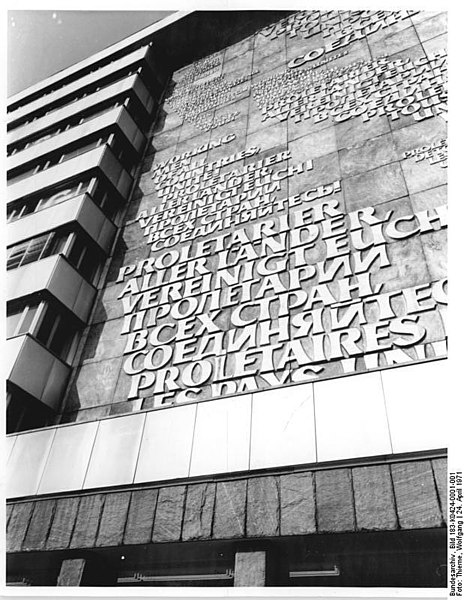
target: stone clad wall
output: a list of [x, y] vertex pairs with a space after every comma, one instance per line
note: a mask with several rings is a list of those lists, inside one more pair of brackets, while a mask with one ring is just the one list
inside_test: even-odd
[[7, 552], [93, 548], [137, 544], [201, 540], [218, 540], [364, 531], [406, 530], [444, 527], [446, 516], [446, 458], [321, 470], [305, 470], [300, 472], [247, 478], [113, 492], [12, 503], [7, 508]]
[[62, 421], [86, 420], [178, 402], [210, 398], [331, 377], [444, 356], [446, 293], [446, 14], [416, 12], [314, 12], [297, 14], [174, 73], [155, 127], [122, 235], [83, 350], [83, 361], [70, 387]]

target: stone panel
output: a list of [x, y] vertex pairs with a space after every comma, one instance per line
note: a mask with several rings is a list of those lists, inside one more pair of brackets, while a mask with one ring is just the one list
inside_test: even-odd
[[421, 240], [426, 260], [427, 266], [431, 279], [435, 281], [443, 278], [447, 276], [447, 239], [446, 230], [437, 231], [431, 232], [421, 236]]
[[287, 131], [286, 122], [269, 125], [253, 133], [247, 134], [246, 143], [246, 147], [256, 146], [260, 147], [261, 151], [262, 151], [279, 146], [287, 142]]
[[442, 167], [438, 164], [431, 164], [427, 159], [417, 162], [413, 157], [402, 161], [402, 168], [409, 194], [413, 194], [436, 186], [445, 184], [447, 181], [447, 169]]
[[31, 517], [34, 504], [30, 501], [25, 503], [19, 503], [14, 505], [8, 524], [6, 539], [6, 552], [16, 552], [21, 550], [22, 545], [29, 523]]
[[127, 522], [124, 534], [124, 544], [139, 544], [148, 543], [151, 539], [158, 494], [158, 489], [149, 489], [147, 490], [140, 490], [132, 492], [132, 495], [127, 517]]
[[247, 481], [243, 480], [236, 480], [238, 481], [217, 482], [215, 511], [213, 527], [213, 539], [223, 539], [243, 537], [245, 532], [246, 489]]
[[425, 11], [420, 11], [415, 14], [411, 16], [411, 20], [415, 27], [417, 24], [430, 19], [436, 17], [441, 14], [442, 14], [441, 11], [433, 11], [423, 10]]
[[271, 55], [277, 52], [281, 53], [285, 53], [286, 41], [284, 36], [281, 36], [270, 39], [266, 36], [257, 34], [254, 39], [254, 64], [258, 65], [258, 63], [263, 57]]
[[422, 43], [427, 56], [432, 59], [435, 54], [442, 51], [447, 48], [448, 44], [447, 38], [447, 34], [441, 34], [426, 41]]
[[[291, 43], [287, 38], [287, 61], [291, 61], [297, 57], [305, 54], [311, 50], [316, 50], [324, 45], [325, 39], [322, 33], [316, 33], [308, 37], [304, 37], [296, 36], [291, 39]], [[326, 65], [322, 65], [320, 69], [324, 69]]]
[[159, 115], [155, 126], [153, 130], [153, 134], [158, 134], [161, 132], [165, 132], [176, 128], [181, 126], [183, 120], [180, 116], [175, 113], [169, 113], [164, 110], [161, 110]]
[[392, 464], [391, 468], [400, 529], [417, 529], [441, 526], [442, 520], [430, 461]]
[[398, 160], [398, 156], [394, 148], [392, 135], [389, 133], [376, 137], [357, 145], [340, 150], [340, 168], [342, 177], [349, 177], [390, 163]]
[[297, 138], [290, 142], [288, 147], [291, 153], [293, 162], [303, 162], [309, 159], [313, 159], [336, 152], [337, 148], [335, 130], [333, 127], [328, 127], [312, 135], [306, 135], [305, 127], [300, 129], [302, 137]]
[[336, 124], [334, 128], [338, 149], [349, 148], [369, 139], [390, 133], [390, 129], [388, 117], [383, 116], [381, 117], [376, 117], [364, 123], [359, 117], [347, 120]]
[[248, 537], [275, 536], [279, 534], [280, 509], [279, 502], [279, 478], [272, 476], [248, 479], [246, 533]]
[[44, 548], [51, 522], [52, 522], [55, 506], [55, 500], [44, 500], [35, 503], [34, 508], [27, 532], [22, 547], [23, 550], [40, 550]]
[[51, 527], [48, 536], [46, 546], [47, 550], [54, 550], [66, 548], [69, 546], [77, 515], [80, 499], [77, 497], [72, 497], [68, 498], [61, 498], [56, 501], [56, 506]]
[[373, 57], [382, 56], [386, 54], [393, 54], [420, 43], [413, 25], [411, 27], [399, 32], [387, 33], [380, 39], [372, 43], [369, 39], [369, 46]]
[[7, 504], [6, 508], [5, 523], [7, 527], [11, 516], [13, 512], [14, 508], [15, 505], [11, 504]]
[[405, 289], [423, 283], [430, 281], [430, 275], [424, 255], [423, 247], [420, 240], [416, 237], [412, 237], [388, 245], [388, 254], [391, 266], [381, 269], [373, 275], [372, 279], [374, 284], [381, 283], [383, 284], [382, 292]]
[[440, 117], [434, 117], [418, 122], [402, 128], [392, 133], [394, 144], [400, 156], [404, 153], [430, 144], [432, 142], [446, 137], [447, 133], [447, 123]]
[[[195, 135], [195, 137], [188, 138], [181, 141], [177, 144], [175, 155], [182, 155], [183, 153], [191, 151], [209, 142], [211, 138], [211, 132], [208, 131], [199, 135]], [[160, 160], [155, 162], [161, 162]], [[171, 152], [172, 157], [173, 152]], [[198, 134], [198, 130], [196, 133]]]
[[84, 362], [97, 361], [106, 358], [110, 358], [119, 357], [123, 352], [127, 340], [121, 335], [121, 331], [123, 324], [123, 319], [109, 319], [104, 322], [91, 328], [86, 342], [85, 351], [82, 356]]
[[[131, 383], [129, 378], [128, 378], [123, 370], [121, 370], [117, 379], [117, 382], [112, 399], [113, 405], [118, 404], [129, 404], [128, 398], [130, 391]], [[150, 395], [148, 390], [141, 390], [139, 396], [135, 401], [141, 400], [147, 396]], [[128, 412], [133, 412], [131, 411], [125, 411]], [[136, 408], [133, 409], [137, 410]]]
[[339, 469], [320, 471], [316, 473], [316, 506], [317, 524], [318, 532], [330, 532], [355, 531], [355, 516], [350, 469], [344, 469]]
[[313, 162], [313, 169], [307, 170], [302, 174], [293, 176], [289, 180], [289, 194], [291, 195], [314, 188], [320, 185], [333, 182], [340, 179], [340, 169], [338, 152], [334, 152], [317, 158]]
[[447, 200], [447, 185], [442, 185], [437, 187], [414, 194], [410, 196], [412, 206], [415, 211], [425, 210], [446, 204]]
[[[247, 124], [247, 136], [254, 135], [271, 126], [282, 124], [277, 118], [272, 116], [266, 120], [263, 120], [263, 116], [261, 111], [252, 99], [249, 106]], [[276, 71], [280, 73], [284, 69], [280, 68]], [[251, 145], [247, 140], [246, 147]], [[301, 127], [299, 130], [300, 135], [302, 134]], [[286, 122], [289, 126], [290, 123]], [[276, 135], [277, 139], [278, 135]]]
[[[241, 151], [254, 144], [246, 142], [246, 137], [248, 120], [246, 113], [243, 109], [239, 110], [240, 107], [232, 104], [225, 107], [221, 110], [216, 110], [213, 118], [218, 119], [232, 113], [238, 113], [235, 119], [230, 122], [223, 124], [217, 131], [216, 136], [224, 137], [232, 134], [236, 134], [236, 140], [223, 147], [222, 152], [215, 153], [211, 151], [208, 154], [208, 162], [217, 160], [217, 155], [228, 156]], [[239, 103], [242, 108], [246, 101], [248, 105], [248, 98]], [[239, 161], [234, 165], [240, 166]]]
[[255, 50], [255, 53], [253, 59], [253, 66], [258, 69], [262, 73], [266, 73], [274, 70], [280, 67], [284, 67], [286, 62], [286, 57], [285, 52], [277, 51], [271, 54], [265, 56], [261, 55]]
[[448, 509], [448, 477], [447, 460], [444, 458], [439, 458], [431, 461], [435, 481], [438, 493], [442, 515], [445, 521], [447, 520]]
[[302, 535], [316, 533], [316, 518], [314, 484], [314, 474], [309, 472], [284, 475], [280, 476], [280, 508], [281, 512], [280, 521], [280, 531], [281, 535]]
[[447, 31], [447, 13], [443, 12], [433, 17], [416, 24], [415, 27], [419, 39], [423, 42], [436, 37], [443, 34]]
[[130, 497], [130, 492], [113, 493], [106, 496], [97, 539], [96, 546], [113, 546], [120, 545], [122, 541], [129, 503]]
[[395, 162], [352, 177], [344, 179], [344, 188], [345, 200], [348, 212], [353, 211], [368, 206], [374, 206], [402, 196], [407, 196], [407, 190], [399, 164]]
[[76, 522], [71, 541], [70, 548], [80, 548], [93, 547], [95, 544], [105, 496], [102, 493], [97, 495], [83, 496], [80, 500]]
[[388, 465], [379, 465], [377, 466], [372, 466], [353, 468], [352, 473], [357, 527], [357, 529], [364, 530], [391, 530], [397, 528], [397, 520], [390, 471]]
[[412, 26], [412, 22], [410, 16], [399, 19], [398, 21], [389, 23], [388, 27], [381, 27], [379, 30], [371, 32], [368, 37], [369, 42], [375, 43], [380, 41], [384, 39], [386, 35], [392, 35], [402, 31], [407, 30]]
[[359, 40], [352, 43], [349, 48], [349, 53], [344, 55], [340, 52], [341, 56], [330, 63], [330, 67], [335, 68], [339, 68], [346, 67], [350, 66], [353, 62], [362, 61], [369, 61], [372, 57], [370, 48], [367, 39]]
[[103, 404], [110, 404], [112, 400], [118, 374], [121, 370], [122, 356], [119, 357], [85, 364], [80, 368], [76, 379], [72, 386], [70, 394], [70, 400], [68, 403], [68, 408], [88, 408]]
[[212, 532], [213, 516], [216, 488], [216, 484], [212, 483], [204, 483], [206, 484], [190, 485], [187, 489], [187, 493], [185, 511], [182, 529], [182, 541], [200, 539], [207, 539], [211, 538]]
[[224, 56], [224, 65], [230, 60], [232, 60], [245, 54], [253, 54], [253, 47], [255, 39], [254, 36], [250, 36], [236, 43], [229, 46], [225, 49]]
[[403, 50], [394, 53], [389, 56], [389, 60], [406, 59], [410, 59], [414, 61], [418, 59], [425, 59], [426, 55], [421, 43], [420, 43], [413, 46], [411, 46]]
[[186, 486], [176, 486], [159, 489], [152, 539], [153, 542], [168, 542], [177, 541], [181, 538], [182, 521], [186, 491]]
[[232, 81], [238, 76], [242, 76], [250, 74], [252, 70], [252, 53], [250, 52], [248, 53], [244, 53], [224, 62], [222, 73], [222, 76], [227, 78], [228, 80]]
[[234, 587], [264, 587], [266, 582], [266, 552], [262, 551], [256, 552], [237, 552], [235, 556], [234, 581]]
[[[175, 148], [175, 152], [177, 155], [182, 154], [186, 151], [186, 147], [183, 143], [187, 142], [189, 150], [197, 146], [197, 142], [193, 138], [199, 137], [200, 131], [199, 127], [193, 122], [185, 118], [183, 124], [180, 128], [179, 136], [177, 140], [177, 144]], [[206, 121], [211, 121], [214, 115], [214, 110], [204, 111], [202, 116]], [[210, 137], [210, 132], [206, 132], [205, 140], [208, 134]], [[174, 148], [171, 149], [174, 153]]]
[[57, 586], [70, 587], [77, 587], [81, 585], [81, 583], [86, 565], [86, 560], [82, 558], [76, 558], [72, 559], [63, 560], [57, 582]]
[[176, 145], [179, 139], [182, 127], [178, 127], [173, 129], [168, 130], [156, 135], [152, 140], [151, 144], [155, 151], [159, 151], [163, 150], [167, 148], [171, 148]]

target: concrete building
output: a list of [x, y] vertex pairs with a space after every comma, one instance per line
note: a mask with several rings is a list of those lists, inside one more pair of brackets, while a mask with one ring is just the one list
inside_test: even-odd
[[411, 11], [310, 11], [180, 12], [23, 91], [8, 100], [8, 221], [7, 576], [10, 586], [259, 586], [446, 587], [446, 414], [439, 409], [446, 372], [446, 14]]

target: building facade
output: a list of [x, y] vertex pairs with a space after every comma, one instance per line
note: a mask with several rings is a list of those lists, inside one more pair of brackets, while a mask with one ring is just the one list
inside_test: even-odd
[[8, 118], [7, 517], [7, 581], [16, 586], [259, 586], [446, 587], [446, 414], [438, 409], [446, 376], [446, 175], [447, 171], [446, 14], [414, 11], [180, 12], [10, 98]]

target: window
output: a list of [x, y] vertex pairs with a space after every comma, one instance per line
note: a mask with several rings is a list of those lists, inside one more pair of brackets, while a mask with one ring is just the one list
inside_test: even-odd
[[8, 434], [47, 426], [52, 423], [53, 413], [51, 409], [22, 390], [9, 383], [6, 402], [7, 404], [7, 420], [6, 431]]
[[66, 362], [71, 362], [73, 353], [71, 349], [75, 350], [77, 338], [77, 332], [72, 319], [67, 319], [65, 315], [54, 310], [52, 306], [47, 305], [42, 318], [35, 337], [39, 341], [56, 355]]
[[21, 126], [32, 122], [37, 119], [52, 113], [95, 92], [105, 88], [126, 78], [134, 74], [139, 73], [141, 69], [140, 67], [133, 66], [130, 68], [116, 72], [101, 80], [96, 83], [89, 86], [84, 90], [67, 95], [48, 106], [46, 110], [44, 109], [34, 115], [34, 117], [31, 116], [15, 121], [7, 130], [13, 130]]
[[115, 194], [111, 194], [101, 183], [90, 193], [91, 198], [107, 217], [113, 221], [117, 221], [117, 214], [119, 210], [120, 206], [120, 200]]
[[36, 318], [41, 300], [37, 298], [25, 302], [17, 303], [8, 308], [7, 315], [7, 339], [27, 333], [34, 330]]
[[70, 182], [60, 189], [33, 197], [28, 198], [9, 206], [7, 210], [7, 221], [12, 222], [49, 207], [53, 206], [85, 192], [90, 188], [91, 180]]
[[[120, 60], [125, 55], [121, 52], [101, 61], [97, 66], [88, 70], [80, 71], [69, 77], [64, 81], [62, 80], [51, 86], [45, 91], [37, 92], [18, 102], [8, 107], [6, 111], [10, 114], [41, 97], [45, 97], [69, 85], [71, 85], [89, 74], [100, 70], [108, 65]], [[129, 73], [139, 70], [141, 67], [132, 66]], [[134, 51], [143, 46], [136, 46], [132, 47], [131, 51]], [[126, 72], [123, 76], [127, 76]]]
[[39, 143], [47, 140], [54, 136], [54, 132], [50, 132], [52, 133], [48, 133], [30, 141], [26, 142], [23, 148], [24, 149], [26, 149]]
[[40, 198], [37, 204], [37, 210], [42, 210], [48, 208], [85, 192], [88, 187], [88, 182], [83, 183], [79, 183], [75, 184], [71, 187], [66, 188], [62, 189], [54, 194], [53, 195]]
[[108, 143], [118, 161], [131, 177], [134, 176], [137, 166], [136, 155], [135, 157], [133, 149], [129, 148], [125, 141], [116, 134], [112, 134], [109, 138]]
[[25, 143], [24, 141], [14, 146], [10, 146], [10, 150], [8, 152], [8, 156], [14, 155], [16, 153], [27, 149], [41, 142], [43, 142], [86, 122], [90, 121], [104, 114], [110, 110], [117, 107], [120, 104], [117, 102], [113, 102], [109, 104], [107, 102], [102, 108], [101, 104], [98, 109], [93, 108], [83, 116], [80, 115], [64, 122], [60, 126], [49, 129], [47, 133], [42, 132], [38, 135], [30, 137]]
[[150, 123], [150, 117], [156, 104], [153, 99], [147, 100], [149, 101], [143, 105], [136, 96], [130, 97], [129, 95], [124, 102], [124, 106], [129, 113], [136, 124], [142, 131], [148, 128]]
[[99, 109], [94, 109], [90, 112], [80, 118], [79, 123], [80, 124], [90, 121], [98, 117], [103, 115], [109, 111], [119, 106], [119, 102], [112, 102], [112, 103], [101, 106], [101, 104]]
[[9, 184], [14, 183], [40, 172], [77, 156], [102, 145], [111, 139], [111, 135], [109, 138], [105, 137], [99, 137], [87, 142], [85, 145], [79, 145], [69, 149], [64, 152], [48, 156], [49, 157], [37, 163], [33, 168], [29, 168], [25, 171], [13, 175], [9, 180]]
[[78, 319], [52, 298], [45, 300], [40, 296], [34, 297], [11, 303], [7, 306], [7, 339], [21, 335], [28, 334], [38, 341], [62, 360], [66, 362], [72, 361], [77, 345], [78, 334], [81, 325]]
[[52, 255], [60, 253], [64, 249], [70, 234], [61, 232], [52, 232], [36, 237], [11, 247], [7, 250], [7, 270], [11, 270], [42, 259]]
[[106, 140], [106, 138], [100, 137], [88, 142], [82, 146], [78, 146], [73, 149], [70, 149], [63, 153], [57, 162], [61, 163], [65, 161], [80, 155], [102, 145]]
[[104, 256], [102, 251], [89, 239], [85, 239], [82, 235], [74, 235], [71, 242], [67, 257], [69, 261], [75, 268], [81, 276], [85, 278], [89, 283], [94, 283], [100, 271]]
[[114, 220], [120, 207], [120, 199], [116, 194], [112, 194], [102, 183], [96, 184], [96, 179], [92, 178], [84, 181], [73, 181], [66, 183], [63, 187], [34, 196], [21, 199], [20, 201], [9, 205], [7, 209], [7, 222], [13, 222], [40, 211], [53, 206], [87, 192], [93, 201], [109, 219]]
[[81, 231], [73, 232], [65, 228], [57, 231], [51, 232], [10, 247], [7, 252], [7, 270], [15, 269], [32, 262], [38, 261], [49, 256], [61, 253], [67, 258], [70, 263], [84, 279], [93, 284], [99, 274], [105, 255], [99, 246], [88, 236]]
[[9, 181], [17, 183], [18, 182], [31, 176], [37, 172], [35, 166], [27, 170], [17, 174], [12, 177]]

